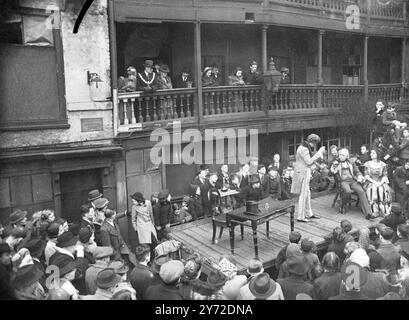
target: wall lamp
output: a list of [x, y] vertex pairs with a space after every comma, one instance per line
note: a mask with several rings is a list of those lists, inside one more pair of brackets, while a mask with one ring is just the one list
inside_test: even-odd
[[87, 82], [90, 87], [93, 82], [96, 83], [96, 88], [98, 88], [98, 84], [99, 82], [103, 82], [100, 77], [97, 73], [92, 73], [89, 71], [87, 71]]

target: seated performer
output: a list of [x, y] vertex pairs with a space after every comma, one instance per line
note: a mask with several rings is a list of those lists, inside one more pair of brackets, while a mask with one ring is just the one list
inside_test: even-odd
[[[357, 192], [359, 197], [362, 209], [367, 219], [372, 219], [373, 217], [369, 202], [366, 196], [365, 192], [360, 184], [364, 182], [364, 178], [362, 174], [356, 165], [348, 160], [349, 156], [349, 151], [346, 149], [341, 149], [338, 156], [340, 161], [334, 161], [332, 165], [330, 170], [337, 178], [344, 193], [344, 201], [350, 196], [353, 191]], [[340, 213], [344, 214], [345, 210], [342, 206], [340, 209]]]

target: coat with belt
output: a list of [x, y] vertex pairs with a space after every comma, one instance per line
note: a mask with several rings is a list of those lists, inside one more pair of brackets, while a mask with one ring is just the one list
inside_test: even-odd
[[109, 246], [113, 248], [114, 252], [114, 260], [117, 260], [121, 258], [121, 253], [122, 249], [126, 247], [126, 245], [121, 235], [119, 227], [116, 221], [113, 222], [114, 226], [113, 226], [106, 220], [102, 223], [101, 230], [101, 240], [102, 246]]
[[294, 173], [291, 188], [291, 193], [296, 194], [300, 194], [301, 190], [304, 180], [309, 184], [310, 176], [310, 166], [317, 160], [318, 160], [321, 154], [319, 152], [312, 156], [312, 150], [308, 143], [305, 140], [298, 148], [296, 154], [296, 161], [294, 164]]

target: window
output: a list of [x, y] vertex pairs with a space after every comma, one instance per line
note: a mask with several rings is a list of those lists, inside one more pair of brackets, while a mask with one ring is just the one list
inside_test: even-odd
[[289, 156], [295, 156], [296, 154], [297, 149], [300, 145], [302, 141], [302, 131], [298, 131], [293, 133], [288, 137], [288, 146]]

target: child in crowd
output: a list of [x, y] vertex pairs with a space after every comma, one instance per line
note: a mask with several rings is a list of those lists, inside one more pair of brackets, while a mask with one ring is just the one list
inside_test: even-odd
[[180, 208], [175, 208], [177, 209], [172, 212], [172, 216], [171, 223], [183, 223], [188, 222], [192, 220], [192, 216], [189, 212], [189, 205], [190, 199], [188, 196], [184, 196], [183, 199], [182, 203]]
[[268, 173], [269, 175], [268, 192], [271, 197], [276, 200], [280, 200], [281, 198], [281, 183], [279, 174], [277, 168], [273, 166], [269, 168], [269, 172]]
[[292, 179], [290, 175], [290, 169], [284, 169], [283, 172], [283, 174], [281, 178], [281, 198], [282, 200], [286, 200], [291, 198], [291, 187]]
[[314, 242], [309, 239], [305, 238], [301, 240], [301, 250], [309, 265], [308, 278], [311, 282], [312, 281], [319, 275], [315, 274], [315, 271], [319, 269], [320, 262], [318, 257], [316, 253], [313, 252], [316, 250]]

